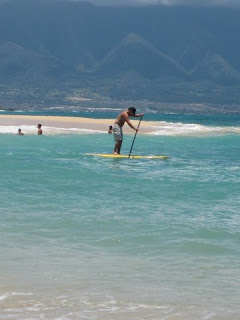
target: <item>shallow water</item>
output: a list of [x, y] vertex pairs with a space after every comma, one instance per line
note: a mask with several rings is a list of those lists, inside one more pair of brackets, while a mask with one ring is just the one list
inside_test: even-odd
[[[134, 154], [166, 154], [172, 158], [165, 160], [106, 159], [84, 155], [89, 152], [111, 153], [113, 144], [112, 135], [97, 134], [65, 134], [38, 136], [32, 135], [18, 136], [7, 134], [0, 134], [0, 155], [1, 171], [0, 194], [1, 257], [0, 270], [0, 319], [98, 319], [151, 319], [185, 320], [196, 319], [240, 319], [239, 299], [240, 259], [240, 218], [239, 213], [240, 151], [239, 146], [240, 138], [239, 134], [202, 135], [166, 136], [138, 135], [134, 147]], [[122, 153], [128, 153], [133, 136], [125, 135]], [[226, 127], [234, 126], [225, 121]]]

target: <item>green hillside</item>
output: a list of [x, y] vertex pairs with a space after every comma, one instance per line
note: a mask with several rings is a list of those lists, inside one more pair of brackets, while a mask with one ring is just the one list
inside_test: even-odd
[[212, 54], [208, 53], [203, 60], [196, 68], [192, 75], [194, 77], [192, 78], [201, 79], [208, 79], [216, 83], [228, 85], [233, 85], [239, 83], [240, 83], [240, 74], [228, 63], [221, 56], [217, 54]]
[[153, 78], [162, 78], [166, 77], [181, 78], [187, 78], [187, 74], [183, 68], [172, 58], [161, 52], [144, 39], [137, 35], [132, 33], [125, 38], [116, 46], [110, 51], [96, 69], [96, 72], [101, 73], [101, 75], [115, 75], [121, 73], [134, 71], [140, 74], [144, 77], [152, 79]]
[[[240, 44], [236, 30], [240, 29], [240, 9], [175, 7], [162, 6], [136, 7], [98, 7], [85, 2], [57, 0], [8, 0], [0, 3], [0, 86], [9, 83], [52, 87], [61, 86], [87, 88], [92, 91], [116, 98], [128, 98], [132, 95], [134, 99], [141, 98], [169, 101], [222, 101], [223, 97], [227, 102], [232, 99], [227, 92], [231, 86], [236, 93], [239, 85], [240, 63]], [[234, 101], [240, 101], [240, 96], [234, 94]], [[212, 94], [222, 91], [221, 95]]]

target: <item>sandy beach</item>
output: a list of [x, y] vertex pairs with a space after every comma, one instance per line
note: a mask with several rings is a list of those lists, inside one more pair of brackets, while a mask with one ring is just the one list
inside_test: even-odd
[[[113, 124], [114, 119], [98, 119], [75, 117], [53, 116], [40, 116], [18, 115], [0, 115], [0, 126], [19, 127], [19, 128], [24, 127], [24, 128], [28, 127], [32, 128], [37, 126], [38, 122], [42, 124], [43, 132], [47, 133], [49, 132], [49, 128], [54, 129], [72, 129], [89, 130], [107, 132], [109, 126]], [[153, 123], [151, 122], [141, 121], [141, 127], [139, 133], [145, 134], [150, 133], [153, 129]], [[133, 133], [134, 131], [129, 126], [125, 124], [124, 129], [124, 133]], [[136, 126], [138, 125], [139, 119], [135, 119], [130, 121]]]
[[[102, 134], [107, 133], [109, 126], [114, 123], [114, 119], [97, 119], [81, 117], [51, 116], [23, 115], [15, 114], [11, 115], [0, 115], [0, 133], [16, 134], [19, 127], [26, 134], [37, 134], [37, 124], [41, 122], [44, 135], [61, 134], [83, 134], [98, 133]], [[240, 128], [237, 126], [206, 126], [196, 123], [191, 123], [160, 121], [146, 121], [142, 120], [138, 134], [145, 134], [167, 136], [198, 136], [230, 134], [240, 134]], [[123, 130], [124, 134], [130, 134], [132, 135], [136, 132], [125, 123]], [[139, 118], [131, 119], [131, 122], [137, 127], [139, 122]]]

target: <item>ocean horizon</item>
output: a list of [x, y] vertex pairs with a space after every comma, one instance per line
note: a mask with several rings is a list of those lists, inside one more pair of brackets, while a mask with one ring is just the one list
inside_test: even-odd
[[[149, 134], [141, 134], [141, 125], [131, 153], [139, 155], [168, 155], [170, 159], [110, 159], [88, 156], [87, 153], [113, 153], [113, 136], [102, 130], [68, 128], [43, 126], [43, 136], [36, 135], [36, 125], [22, 126], [25, 136], [16, 136], [18, 125], [5, 125], [3, 120], [0, 126], [0, 155], [1, 171], [0, 194], [1, 257], [0, 270], [0, 319], [30, 320], [34, 319], [63, 320], [85, 319], [90, 320], [132, 320], [136, 319], [153, 320], [238, 320], [240, 316], [239, 298], [240, 260], [240, 217], [239, 213], [240, 183], [240, 130], [239, 119], [236, 115], [146, 114], [143, 120], [159, 122]], [[128, 154], [133, 141], [134, 132], [124, 135], [122, 154]], [[115, 119], [116, 112], [92, 112], [90, 117], [96, 119]], [[50, 116], [72, 116], [72, 114], [50, 112]], [[37, 118], [42, 112], [33, 114]]]

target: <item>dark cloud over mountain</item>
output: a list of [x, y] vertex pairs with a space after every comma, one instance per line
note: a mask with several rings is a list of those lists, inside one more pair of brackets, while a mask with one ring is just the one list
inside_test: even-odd
[[[58, 1], [79, 2], [87, 2], [91, 3], [95, 5], [104, 6], [140, 6], [155, 5], [178, 6], [183, 6], [181, 5], [200, 7], [201, 6], [209, 7], [213, 6], [234, 7], [240, 7], [240, 0], [60, 0]], [[10, 2], [13, 0], [0, 0], [0, 4], [8, 2]], [[36, 2], [39, 0], [32, 0], [32, 2]], [[50, 2], [54, 0], [48, 0]]]
[[[6, 4], [0, 0], [0, 84], [14, 84], [18, 86], [49, 86], [80, 87], [99, 92], [105, 96], [129, 99], [158, 99], [166, 101], [200, 101], [240, 102], [240, 44], [237, 30], [240, 30], [240, 8], [213, 7], [209, 9], [206, 5], [202, 7], [172, 5], [120, 7], [105, 7], [78, 0], [6, 0]], [[154, 4], [154, 0], [128, 0], [128, 3]], [[109, 0], [88, 0], [99, 4]], [[201, 3], [209, 4], [210, 0], [201, 0]], [[173, 5], [175, 0], [168, 0]], [[120, 2], [126, 4], [126, 0]]]
[[[229, 1], [223, 0], [90, 0], [88, 1], [96, 5], [110, 5], [123, 6], [132, 5], [155, 5], [159, 4], [171, 6], [174, 5], [180, 5], [201, 6], [223, 6], [227, 7], [240, 6], [240, 1], [238, 0], [227, 0]], [[74, 0], [77, 1], [79, 0]]]

